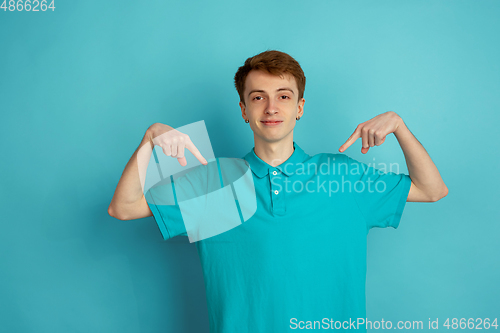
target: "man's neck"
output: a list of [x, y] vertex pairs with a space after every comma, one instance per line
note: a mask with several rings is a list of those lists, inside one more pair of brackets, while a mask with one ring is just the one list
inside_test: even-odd
[[293, 142], [293, 138], [291, 135], [290, 138], [284, 139], [278, 142], [268, 142], [260, 140], [256, 138], [254, 139], [255, 149], [254, 147], [255, 153], [261, 160], [274, 167], [281, 164], [287, 160], [294, 152]]

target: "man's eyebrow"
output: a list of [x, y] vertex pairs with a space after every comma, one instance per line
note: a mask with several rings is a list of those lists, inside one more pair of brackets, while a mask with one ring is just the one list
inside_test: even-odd
[[290, 88], [286, 87], [282, 87], [284, 88], [280, 88], [276, 90], [279, 91], [287, 90], [293, 93], [291, 94], [294, 94], [294, 91]]
[[[291, 94], [294, 94], [293, 90], [291, 88], [287, 87], [281, 87], [283, 88], [279, 88], [275, 91], [283, 91], [287, 90], [291, 92], [293, 93]], [[249, 97], [252, 93], [257, 92], [265, 93], [265, 91], [264, 90], [254, 89], [255, 90], [251, 90], [248, 94]]]

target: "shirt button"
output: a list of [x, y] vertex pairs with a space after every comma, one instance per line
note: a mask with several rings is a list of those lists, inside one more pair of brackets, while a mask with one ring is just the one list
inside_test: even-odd
[[275, 171], [273, 171], [273, 175], [277, 175], [277, 172]]
[[277, 195], [279, 192], [280, 191], [276, 190], [273, 192]]

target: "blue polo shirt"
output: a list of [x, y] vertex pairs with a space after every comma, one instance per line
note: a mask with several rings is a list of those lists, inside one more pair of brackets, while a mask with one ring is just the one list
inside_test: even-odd
[[[256, 211], [250, 218], [220, 234], [195, 242], [201, 261], [206, 291], [211, 333], [256, 332], [291, 332], [302, 329], [326, 329], [366, 331], [365, 325], [358, 318], [366, 318], [365, 292], [367, 235], [371, 228], [398, 227], [412, 181], [408, 175], [391, 172], [381, 172], [344, 154], [324, 153], [309, 156], [294, 142], [294, 151], [287, 161], [274, 167], [261, 160], [252, 149], [243, 159], [251, 169], [255, 189]], [[146, 198], [164, 239], [187, 234], [182, 215], [175, 197], [175, 181], [154, 187], [147, 192]], [[190, 178], [189, 184], [206, 188], [210, 172], [202, 174], [206, 176]], [[159, 198], [167, 192], [173, 194], [173, 200], [168, 203]], [[168, 185], [168, 192], [159, 190]]]

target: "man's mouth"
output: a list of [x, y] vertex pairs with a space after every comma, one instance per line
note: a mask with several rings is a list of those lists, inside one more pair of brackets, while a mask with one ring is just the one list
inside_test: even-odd
[[270, 121], [260, 121], [263, 123], [267, 125], [276, 125], [280, 123], [282, 123], [282, 121], [280, 120], [272, 120]]

